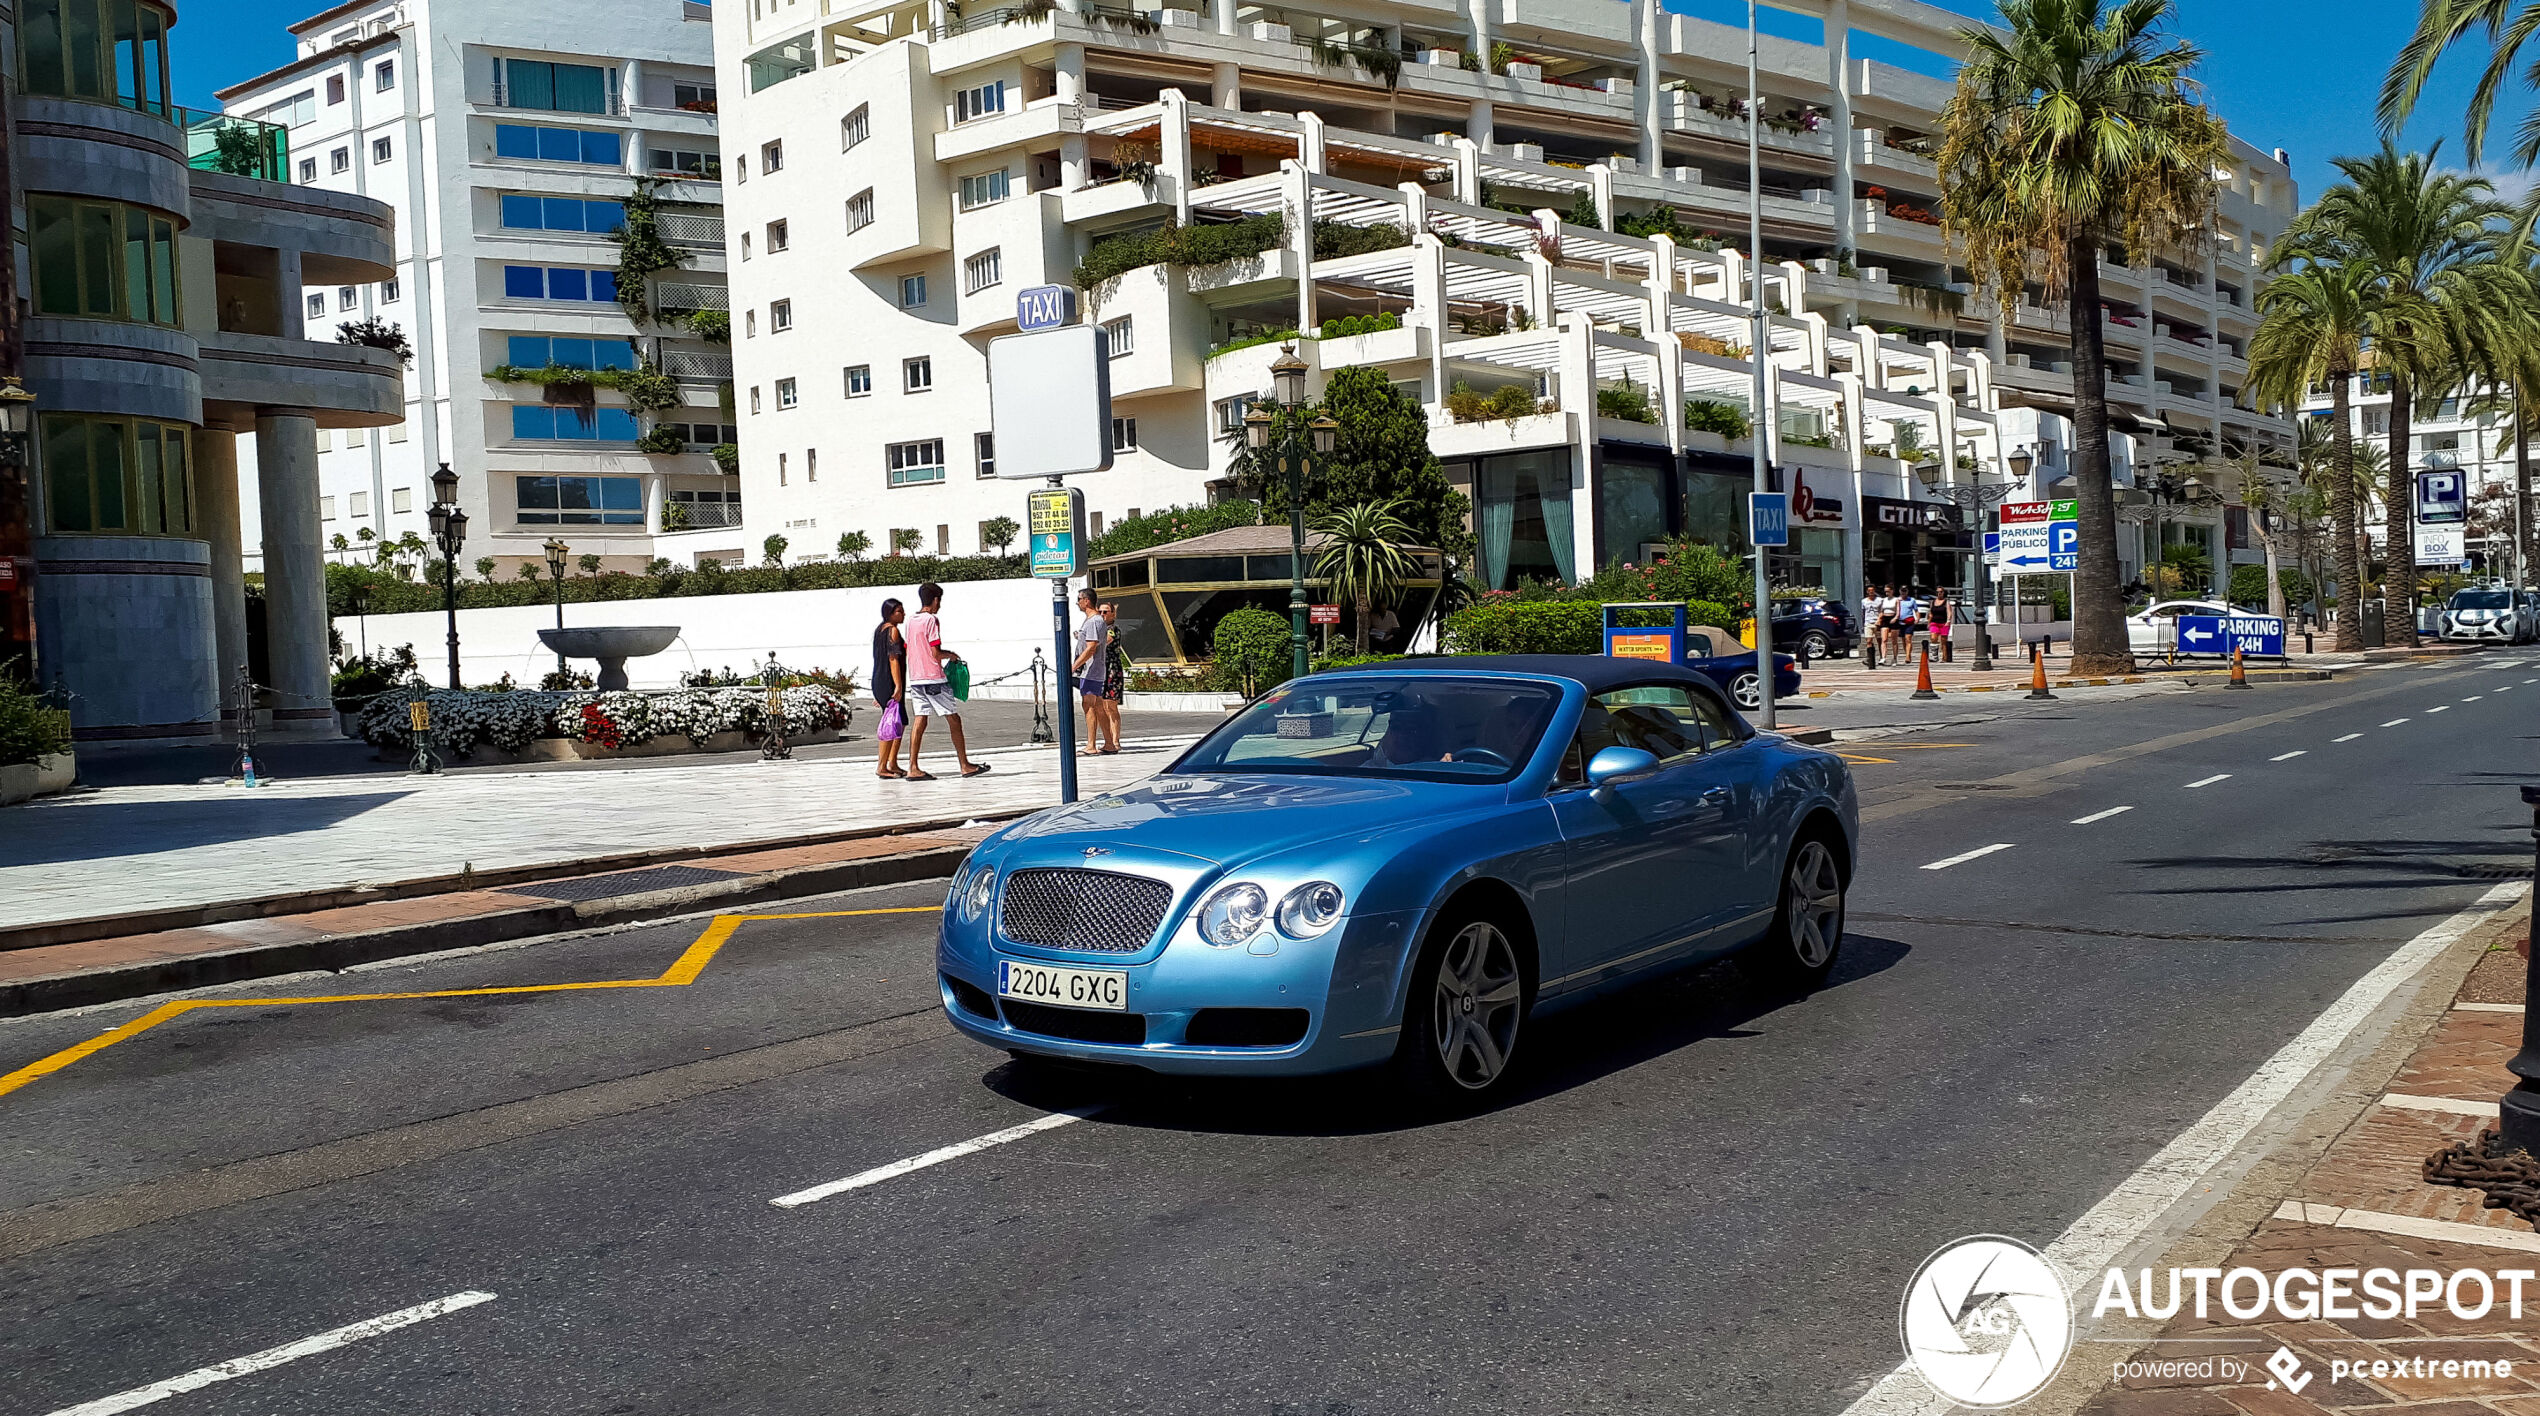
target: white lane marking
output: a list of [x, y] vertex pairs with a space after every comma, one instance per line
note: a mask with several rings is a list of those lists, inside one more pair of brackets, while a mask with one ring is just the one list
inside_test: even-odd
[[2383, 728], [2387, 728], [2403, 724], [2410, 719], [2403, 717], [2385, 722], [2379, 726]]
[[2234, 774], [2220, 773], [2184, 785], [2186, 789], [2200, 788], [2229, 779]]
[[2078, 825], [2091, 824], [2112, 817], [2134, 809], [2130, 806], [2117, 806], [2073, 820], [2070, 824]]
[[[2178, 1201], [2204, 1182], [2210, 1170], [2243, 1145], [2255, 1130], [2317, 1067], [2336, 1054], [2391, 995], [2471, 930], [2517, 900], [2530, 888], [2528, 882], [2508, 881], [2490, 890], [2472, 905], [2423, 932], [2385, 958], [2227, 1096], [2066, 1229], [2043, 1253], [2073, 1292], [2095, 1292], [2105, 1270], [2138, 1243]], [[1910, 1361], [1900, 1364], [1845, 1410], [1842, 1416], [1940, 1416], [1957, 1408], [1934, 1393], [1915, 1375]]]
[[2306, 754], [2306, 750], [2295, 750], [2269, 759], [2270, 762], [2283, 762]]
[[2527, 1252], [2540, 1251], [2540, 1234], [2448, 1221], [2286, 1200], [2274, 1214], [2277, 1219]]
[[2449, 705], [2442, 705], [2423, 710], [2429, 714], [2437, 713], [2448, 710]]
[[2333, 739], [2333, 743], [2341, 743], [2354, 740], [2364, 735], [2359, 733], [2350, 733], [2337, 738]]
[[770, 1203], [778, 1207], [790, 1208], [817, 1202], [842, 1193], [874, 1185], [910, 1173], [1080, 1121], [1101, 1109], [1097, 1107], [1048, 1114], [1029, 1122], [867, 1170], [854, 1175], [775, 1198]]
[[109, 1416], [161, 1401], [169, 1397], [281, 1365], [493, 1300], [494, 1293], [470, 1290], [358, 1322], [107, 1397], [55, 1411], [49, 1416]]
[[2527, 678], [2521, 682], [2527, 684], [2538, 682], [2540, 682], [2540, 678]]
[[1923, 865], [1920, 869], [1929, 870], [1941, 870], [1997, 852], [2013, 848], [2011, 843], [1997, 843]]
[[2453, 1006], [2453, 1011], [2500, 1013], [2520, 1015], [2526, 1012], [2524, 1004], [2469, 1002], [2456, 1002]]
[[2499, 1115], [2500, 1107], [2497, 1101], [2479, 1101], [2389, 1093], [2379, 1098], [2379, 1104], [2392, 1108], [2494, 1118]]
[[2497, 693], [2511, 691], [2513, 685], [2501, 685], [2496, 687], [2491, 691]]
[[2484, 695], [2471, 695], [2460, 701], [2466, 703], [2480, 701]]

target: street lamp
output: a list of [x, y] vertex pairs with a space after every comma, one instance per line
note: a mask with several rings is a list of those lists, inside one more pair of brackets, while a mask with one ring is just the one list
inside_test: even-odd
[[[1983, 484], [1981, 466], [1967, 484], [1944, 483], [1944, 466], [1936, 459], [1916, 467], [1916, 476], [1927, 492], [1948, 501], [1960, 509], [1971, 523], [1978, 543], [1966, 561], [1965, 596], [1973, 612], [1976, 630], [1975, 655], [1970, 671], [1989, 672], [1992, 668], [1988, 611], [1981, 561], [1981, 544], [1985, 511], [2008, 497], [2017, 483]], [[2029, 460], [2024, 453], [2011, 458], [2024, 478]]]
[[557, 649], [557, 674], [562, 675], [568, 672], [566, 657], [561, 648], [561, 637], [564, 626], [564, 580], [570, 548], [560, 537], [552, 536], [544, 543], [543, 548], [555, 587], [556, 628], [560, 634]]
[[[1276, 443], [1276, 467], [1286, 480], [1290, 510], [1292, 550], [1291, 625], [1292, 677], [1303, 678], [1308, 671], [1308, 605], [1305, 588], [1305, 480], [1311, 471], [1311, 457], [1328, 456], [1334, 448], [1339, 424], [1327, 414], [1318, 414], [1303, 423], [1304, 438], [1298, 437], [1298, 420], [1291, 419], [1289, 432]], [[1308, 365], [1296, 355], [1293, 343], [1282, 346], [1281, 357], [1272, 364], [1273, 393], [1267, 402], [1256, 402], [1244, 417], [1246, 444], [1257, 453], [1272, 452], [1276, 417], [1271, 408], [1302, 415]]]
[[36, 399], [15, 377], [0, 378], [0, 670], [22, 675], [30, 684], [38, 678], [33, 607], [34, 537], [24, 470], [29, 466], [30, 438]]
[[459, 477], [444, 462], [430, 478], [433, 500], [427, 514], [431, 534], [443, 560], [449, 687], [454, 691], [462, 688], [455, 586], [457, 557], [465, 542], [467, 516], [457, 503]]
[[0, 460], [12, 466], [26, 466], [28, 445], [37, 399], [36, 395], [24, 388], [17, 377], [0, 378]]

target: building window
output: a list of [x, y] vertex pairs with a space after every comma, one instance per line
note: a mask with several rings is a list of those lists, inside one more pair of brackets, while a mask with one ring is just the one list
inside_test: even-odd
[[959, 91], [956, 95], [955, 123], [965, 123], [983, 117], [1005, 112], [1005, 87], [1001, 79], [978, 87]]
[[523, 194], [503, 194], [500, 199], [501, 224], [505, 229], [588, 233], [605, 236], [622, 228], [625, 221], [623, 203], [606, 200], [591, 200]]
[[551, 367], [585, 370], [633, 371], [639, 365], [631, 344], [623, 339], [532, 336], [510, 336], [507, 342], [507, 364], [514, 369], [537, 369]]
[[345, 78], [340, 75], [331, 75], [325, 80], [326, 102], [330, 107], [345, 102], [347, 96]]
[[974, 294], [1002, 283], [1001, 248], [990, 248], [966, 259], [964, 263], [964, 276], [965, 292]]
[[760, 151], [761, 160], [760, 167], [762, 175], [772, 175], [782, 170], [784, 164], [783, 147], [781, 139], [762, 144]]
[[939, 524], [936, 528], [936, 555], [941, 556], [948, 556], [950, 552], [950, 529], [948, 524]]
[[995, 475], [994, 437], [992, 433], [982, 432], [974, 434], [974, 451], [978, 479], [992, 479]]
[[807, 449], [805, 465], [807, 483], [817, 483], [817, 449]]
[[752, 386], [749, 393], [750, 403], [750, 410], [753, 415], [761, 413], [761, 392], [759, 386]]
[[351, 165], [349, 147], [339, 147], [332, 150], [329, 157], [330, 169], [331, 174], [341, 174], [347, 172]]
[[[176, 230], [173, 220], [140, 207], [31, 194], [26, 199], [37, 314], [178, 326], [181, 318], [176, 253]], [[323, 295], [310, 297], [317, 315], [325, 314]]]
[[1138, 430], [1137, 419], [1133, 417], [1115, 417], [1112, 421], [1112, 447], [1115, 452], [1135, 451], [1138, 447]]
[[398, 488], [391, 491], [391, 510], [393, 514], [410, 514], [413, 509], [412, 500], [413, 494], [411, 488]]
[[771, 333], [789, 332], [793, 325], [793, 314], [790, 299], [773, 301], [769, 308]]
[[374, 67], [374, 84], [376, 92], [387, 92], [393, 90], [395, 83], [395, 68], [394, 59], [379, 61]]
[[931, 358], [922, 356], [904, 360], [904, 391], [910, 393], [930, 391], [932, 386]]
[[355, 308], [358, 303], [358, 286], [341, 286], [337, 292], [337, 310], [342, 311], [349, 311]]
[[367, 519], [370, 514], [369, 500], [371, 495], [367, 492], [355, 492], [350, 494], [349, 503], [349, 515], [351, 519]]
[[[316, 112], [315, 90], [306, 90], [249, 115], [258, 121], [273, 123], [287, 128], [301, 126], [313, 120]], [[38, 9], [42, 6], [43, 0], [38, 0]]]
[[736, 157], [735, 166], [735, 174], [738, 181], [744, 185], [748, 181], [749, 167], [747, 156], [746, 154]]
[[173, 115], [166, 38], [174, 19], [158, 5], [123, 0], [23, 0], [15, 9], [23, 91], [51, 96], [115, 103], [165, 118]]
[[868, 188], [847, 200], [845, 206], [846, 230], [850, 233], [863, 229], [874, 221], [874, 197], [872, 189]]
[[316, 182], [318, 175], [318, 166], [315, 158], [303, 158], [299, 164], [299, 176], [302, 184], [310, 184]]
[[374, 164], [385, 164], [391, 160], [393, 151], [392, 139], [386, 137], [381, 137], [373, 140], [371, 151]]
[[307, 317], [313, 319], [322, 319], [326, 313], [326, 303], [324, 294], [312, 294], [307, 297]]
[[515, 478], [518, 525], [605, 525], [644, 526], [643, 479], [631, 477], [567, 476], [520, 476]]
[[513, 440], [527, 442], [560, 441], [634, 442], [641, 435], [632, 409], [604, 406], [585, 411], [568, 405], [512, 404]]
[[739, 245], [742, 261], [747, 262], [752, 258], [753, 243], [751, 233], [744, 232], [740, 234]]
[[553, 162], [612, 167], [623, 166], [623, 142], [619, 134], [560, 127], [520, 124], [498, 124], [495, 128], [495, 155], [501, 159]]
[[398, 278], [390, 278], [379, 283], [379, 299], [381, 304], [390, 304], [397, 303], [401, 296], [401, 284]]
[[1257, 396], [1249, 394], [1241, 394], [1217, 401], [1214, 405], [1217, 433], [1221, 436], [1242, 436], [1245, 431], [1245, 417]]
[[335, 498], [331, 496], [322, 496], [319, 502], [322, 522], [335, 520]]
[[717, 91], [715, 85], [699, 82], [674, 82], [673, 87], [674, 107], [690, 111], [715, 112], [717, 107]]
[[903, 308], [915, 308], [924, 306], [927, 298], [926, 277], [921, 274], [901, 277], [900, 283], [900, 303]]
[[658, 174], [720, 182], [722, 169], [719, 152], [678, 149], [651, 149], [648, 154], [650, 170]]
[[869, 105], [859, 105], [842, 119], [841, 125], [842, 137], [842, 151], [851, 149], [869, 139]]
[[597, 66], [497, 58], [496, 63], [496, 106], [518, 109], [605, 114], [619, 113], [619, 70]]
[[937, 483], [944, 480], [945, 470], [941, 438], [892, 444], [886, 448], [888, 485], [893, 487]]
[[48, 413], [41, 420], [47, 523], [54, 533], [113, 533], [151, 535], [190, 535], [194, 530], [189, 431], [185, 426], [148, 420]]
[[1005, 201], [1010, 193], [1007, 171], [1000, 169], [989, 173], [961, 177], [958, 184], [959, 205], [965, 212]]
[[1101, 324], [1101, 329], [1106, 339], [1106, 346], [1109, 357], [1117, 358], [1132, 353], [1135, 347], [1133, 317], [1124, 316]]
[[517, 299], [614, 302], [616, 298], [615, 271], [508, 265], [504, 268], [505, 296]]
[[796, 380], [790, 377], [776, 380], [775, 385], [775, 395], [776, 405], [779, 410], [791, 409], [797, 406], [798, 401]]
[[846, 368], [844, 372], [845, 396], [851, 398], [867, 396], [872, 392], [870, 365], [859, 365]]
[[756, 310], [745, 311], [745, 338], [754, 338], [757, 331], [757, 325]]
[[767, 223], [765, 247], [770, 254], [787, 250], [789, 243], [789, 223], [783, 219]]
[[781, 451], [778, 455], [777, 468], [779, 475], [779, 486], [788, 485], [789, 473], [788, 454]]

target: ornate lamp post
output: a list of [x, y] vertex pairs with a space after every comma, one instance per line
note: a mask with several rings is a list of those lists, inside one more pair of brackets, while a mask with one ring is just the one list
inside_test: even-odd
[[13, 376], [0, 379], [0, 665], [12, 663], [29, 684], [37, 681], [33, 606], [34, 540], [26, 481], [36, 398]]
[[432, 537], [443, 559], [445, 613], [448, 625], [447, 636], [449, 687], [454, 691], [462, 688], [455, 586], [457, 557], [464, 545], [467, 517], [456, 501], [459, 477], [443, 462], [431, 478], [433, 501], [427, 512]]
[[[564, 579], [571, 547], [559, 537], [551, 536], [544, 544], [543, 549], [555, 588], [556, 629], [560, 632], [564, 629]], [[566, 656], [559, 647], [557, 655], [557, 673], [561, 675], [568, 672]]]
[[[1308, 671], [1308, 604], [1305, 588], [1305, 481], [1311, 470], [1311, 457], [1328, 455], [1334, 448], [1339, 424], [1326, 414], [1318, 414], [1304, 426], [1305, 437], [1298, 436], [1297, 419], [1290, 419], [1290, 432], [1277, 441], [1276, 467], [1286, 480], [1290, 510], [1292, 550], [1291, 633], [1292, 677], [1303, 678]], [[1255, 403], [1244, 419], [1247, 444], [1256, 452], [1271, 451], [1276, 416], [1270, 409], [1299, 414], [1305, 410], [1306, 363], [1297, 357], [1293, 344], [1283, 345], [1281, 357], [1270, 366], [1275, 388], [1269, 400]]]
[[1981, 550], [1981, 539], [1986, 511], [2009, 496], [2017, 484], [2011, 481], [1989, 486], [1983, 484], [1980, 466], [1969, 484], [1944, 483], [1945, 468], [1937, 459], [1917, 466], [1915, 474], [1927, 492], [1953, 503], [1972, 525], [1978, 540], [1977, 549], [1967, 558], [1964, 597], [1975, 613], [1976, 643], [1971, 672], [1989, 672], [1993, 668], [1989, 650], [1990, 631], [1986, 616]]

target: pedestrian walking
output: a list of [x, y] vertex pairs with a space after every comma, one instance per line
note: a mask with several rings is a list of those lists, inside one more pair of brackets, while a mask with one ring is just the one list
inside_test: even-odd
[[1943, 587], [1934, 592], [1928, 614], [1931, 639], [1943, 662], [1954, 662], [1954, 647], [1952, 633], [1954, 606], [1948, 591]]
[[876, 734], [878, 746], [877, 776], [903, 780], [907, 774], [899, 764], [902, 741], [906, 731], [906, 647], [901, 626], [906, 618], [903, 601], [890, 597], [881, 604], [881, 617], [873, 636], [873, 673], [870, 687], [880, 712]]
[[1104, 654], [1107, 666], [1105, 697], [1113, 751], [1117, 752], [1123, 744], [1122, 705], [1130, 673], [1130, 662], [1119, 636], [1117, 620], [1118, 608], [1116, 602], [1103, 602], [1099, 608], [1108, 632]]
[[1882, 658], [1893, 665], [1900, 656], [1900, 615], [1903, 603], [1894, 583], [1883, 586], [1879, 604], [1879, 616], [1878, 621]]
[[1076, 601], [1083, 616], [1074, 634], [1075, 649], [1071, 659], [1071, 676], [1079, 693], [1086, 724], [1086, 750], [1090, 755], [1118, 751], [1117, 727], [1111, 722], [1113, 703], [1108, 694], [1110, 626], [1102, 616], [1095, 592], [1089, 587], [1079, 590]]
[[1859, 603], [1859, 632], [1862, 647], [1860, 657], [1864, 669], [1875, 669], [1884, 647], [1880, 640], [1879, 619], [1881, 601], [1880, 586], [1865, 579], [1863, 594]]
[[968, 758], [958, 698], [950, 683], [949, 666], [962, 662], [960, 655], [944, 647], [939, 614], [943, 593], [941, 586], [929, 581], [919, 586], [920, 611], [907, 620], [901, 634], [905, 642], [908, 698], [914, 714], [909, 731], [906, 780], [913, 782], [938, 780], [921, 768], [919, 761], [929, 718], [945, 718], [963, 778], [986, 774], [989, 764], [972, 764]]
[[1912, 587], [1907, 587], [1899, 598], [1897, 620], [1900, 642], [1900, 658], [1909, 666], [1915, 652], [1917, 636], [1925, 629], [1925, 603]]

